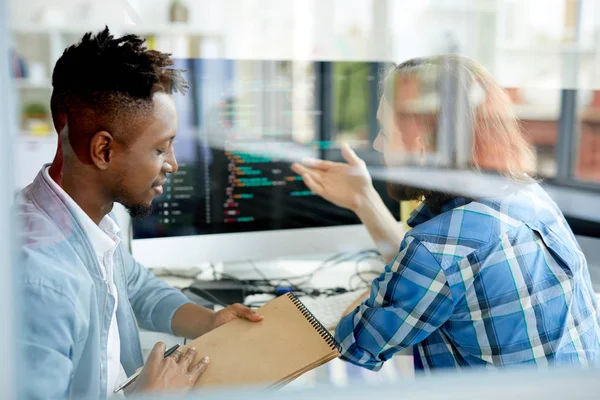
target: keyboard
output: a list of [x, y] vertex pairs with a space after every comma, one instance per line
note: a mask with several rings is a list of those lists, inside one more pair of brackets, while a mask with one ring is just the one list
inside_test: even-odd
[[[366, 293], [364, 289], [358, 291], [354, 291], [336, 295], [324, 297], [314, 297], [304, 296], [300, 297], [300, 300], [326, 329], [333, 331], [348, 308], [355, 303], [354, 307], [358, 306], [360, 303], [359, 299]], [[600, 293], [596, 293], [598, 300], [599, 305], [600, 303]]]
[[[360, 303], [359, 299], [366, 293], [364, 289], [358, 291], [354, 291], [336, 295], [324, 297], [315, 297], [303, 296], [299, 298], [302, 302], [327, 330], [334, 330], [347, 309], [355, 302], [354, 307], [358, 306]], [[596, 293], [599, 303], [600, 305], [600, 293]]]
[[315, 298], [306, 296], [300, 297], [301, 301], [324, 327], [329, 330], [334, 330], [346, 310], [354, 303], [356, 303], [355, 307], [360, 303], [359, 299], [366, 293], [365, 289], [324, 297], [317, 297]]

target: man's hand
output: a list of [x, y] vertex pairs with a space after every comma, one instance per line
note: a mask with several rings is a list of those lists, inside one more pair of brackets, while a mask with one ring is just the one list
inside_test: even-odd
[[264, 318], [250, 309], [240, 304], [235, 304], [216, 312], [192, 303], [188, 303], [181, 306], [175, 313], [172, 320], [172, 327], [173, 333], [177, 336], [194, 339], [236, 318], [240, 318], [255, 322], [261, 321]]
[[199, 377], [203, 374], [207, 367], [209, 362], [208, 357], [203, 358], [200, 362], [194, 363], [196, 352], [192, 346], [183, 355], [179, 349], [165, 359], [164, 355], [166, 347], [164, 343], [158, 341], [149, 355], [145, 365], [140, 375], [136, 380], [132, 391], [135, 393], [146, 392], [169, 392], [182, 391], [187, 392], [192, 388]]
[[347, 144], [342, 145], [342, 155], [347, 163], [343, 163], [319, 160], [311, 160], [307, 161], [302, 165], [296, 163], [292, 165], [292, 170], [303, 178], [304, 183], [311, 191], [338, 206], [357, 212], [364, 202], [367, 195], [374, 191], [371, 178], [365, 164]]
[[258, 322], [263, 320], [263, 316], [262, 316], [249, 308], [244, 306], [240, 304], [234, 304], [217, 312], [214, 315], [213, 321], [210, 330], [214, 329], [233, 320], [238, 318], [245, 319], [252, 322]]

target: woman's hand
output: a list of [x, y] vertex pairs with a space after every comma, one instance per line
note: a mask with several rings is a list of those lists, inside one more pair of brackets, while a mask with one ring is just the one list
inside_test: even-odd
[[364, 202], [368, 194], [374, 191], [371, 178], [368, 172], [366, 165], [347, 144], [343, 144], [341, 151], [346, 163], [318, 160], [306, 160], [303, 165], [296, 163], [292, 164], [292, 170], [303, 178], [304, 183], [314, 193], [338, 206], [357, 212]]

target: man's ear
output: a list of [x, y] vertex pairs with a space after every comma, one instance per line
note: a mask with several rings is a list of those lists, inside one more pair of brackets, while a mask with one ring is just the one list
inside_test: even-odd
[[106, 131], [99, 131], [93, 135], [90, 141], [90, 156], [92, 163], [96, 165], [101, 170], [107, 170], [112, 160], [113, 160], [116, 142], [111, 134]]

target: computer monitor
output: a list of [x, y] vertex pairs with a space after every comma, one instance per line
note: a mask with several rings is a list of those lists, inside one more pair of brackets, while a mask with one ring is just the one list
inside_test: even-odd
[[[188, 267], [205, 262], [263, 260], [291, 256], [361, 250], [376, 247], [353, 212], [333, 205], [310, 192], [299, 177], [291, 171], [291, 163], [309, 157], [339, 158], [338, 139], [331, 132], [344, 132], [343, 140], [352, 141], [352, 127], [359, 127], [360, 136], [355, 142], [362, 147], [374, 136], [373, 115], [377, 81], [372, 63], [354, 63], [353, 68], [344, 68], [344, 63], [297, 61], [257, 61], [249, 60], [189, 59], [176, 61], [176, 66], [185, 69], [191, 87], [185, 96], [175, 95], [179, 119], [178, 135], [174, 145], [180, 169], [169, 178], [163, 194], [154, 200], [154, 212], [147, 219], [133, 222], [132, 251], [137, 260], [150, 267], [161, 266]], [[375, 186], [394, 215], [399, 219], [399, 205], [387, 195], [385, 181], [374, 181]], [[352, 95], [365, 97], [361, 100], [350, 99], [350, 109], [334, 105], [336, 101]], [[344, 84], [348, 70], [355, 71], [354, 80], [360, 88]], [[354, 111], [360, 118], [349, 118]]]

